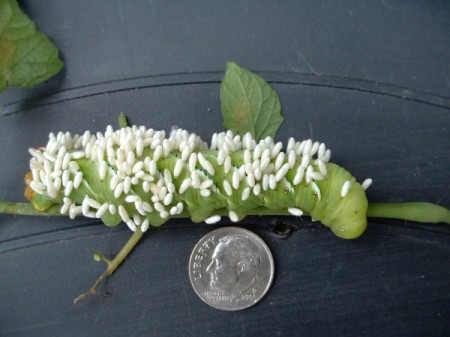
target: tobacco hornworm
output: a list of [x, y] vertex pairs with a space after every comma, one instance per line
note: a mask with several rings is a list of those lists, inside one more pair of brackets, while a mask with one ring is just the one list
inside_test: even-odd
[[167, 138], [165, 132], [134, 126], [115, 130], [109, 125], [104, 133], [91, 134], [88, 130], [81, 136], [66, 133], [50, 134], [46, 148], [29, 150], [33, 157], [30, 162], [31, 172], [29, 186], [33, 191], [30, 199], [37, 210], [44, 210], [57, 204], [62, 214], [67, 214], [72, 218], [78, 215], [99, 218], [108, 226], [114, 226], [124, 221], [133, 232], [138, 229], [144, 232], [151, 226], [159, 226], [173, 217], [189, 217], [195, 222], [215, 223], [227, 215], [234, 223], [251, 214], [291, 214], [297, 216], [306, 214], [328, 226], [338, 237], [353, 238], [363, 234], [367, 224], [366, 215], [368, 204], [364, 190], [372, 183], [369, 178], [361, 186], [349, 172], [335, 164], [329, 162], [331, 152], [321, 143], [308, 140], [298, 142], [291, 138], [284, 150], [282, 143], [267, 137], [258, 142], [248, 133], [242, 137], [229, 131], [213, 135], [210, 146], [195, 135], [181, 129], [173, 130]]

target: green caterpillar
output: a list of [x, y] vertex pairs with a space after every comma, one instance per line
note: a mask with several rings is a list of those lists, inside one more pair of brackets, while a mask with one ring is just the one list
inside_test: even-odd
[[249, 215], [308, 215], [326, 225], [339, 237], [349, 239], [359, 237], [366, 229], [368, 216], [437, 223], [441, 222], [450, 223], [450, 211], [438, 205], [427, 203], [385, 204], [368, 204], [365, 191], [373, 181], [368, 178], [361, 184], [346, 170], [330, 162], [331, 151], [325, 148], [325, 144], [308, 140], [298, 142], [291, 138], [285, 148], [266, 134], [274, 137], [283, 120], [280, 112], [281, 106], [276, 92], [260, 77], [233, 63], [227, 63], [227, 69], [221, 85], [221, 101], [225, 127], [241, 135], [236, 135], [231, 131], [214, 134], [209, 145], [197, 136], [180, 129], [173, 130], [167, 138], [164, 131], [157, 131], [143, 127], [128, 127], [125, 115], [119, 117], [120, 129], [115, 130], [109, 125], [104, 133], [91, 134], [88, 130], [81, 136], [60, 132], [56, 135], [51, 132], [47, 145], [43, 148], [28, 150], [33, 157], [30, 162], [31, 171], [26, 177], [27, 188], [25, 194], [32, 204], [24, 203], [0, 202], [0, 213], [39, 215], [69, 215], [71, 219], [79, 215], [100, 219], [108, 226], [115, 226], [124, 221], [134, 233], [112, 261], [97, 252], [93, 259], [105, 261], [107, 267], [91, 288], [76, 298], [74, 302], [96, 293], [99, 284], [116, 270], [151, 226], [159, 226], [174, 217], [191, 218], [193, 222], [217, 223], [224, 215], [236, 223]]
[[40, 150], [30, 149], [31, 154], [29, 187], [32, 191], [30, 198], [36, 209], [42, 211], [59, 204], [60, 212], [73, 218], [78, 215], [99, 218], [108, 226], [114, 226], [124, 221], [131, 230], [144, 232], [151, 226], [159, 226], [174, 217], [189, 217], [195, 222], [215, 223], [226, 215], [235, 223], [248, 215], [277, 214], [308, 215], [326, 225], [339, 237], [348, 239], [360, 236], [367, 226], [366, 214], [368, 205], [364, 190], [371, 184], [370, 178], [360, 185], [348, 171], [329, 161], [331, 153], [323, 144], [309, 140], [298, 142], [291, 138], [284, 150], [281, 142], [276, 143], [269, 136], [257, 143], [249, 133], [241, 137], [230, 131], [213, 135], [210, 146], [195, 135], [180, 129], [173, 130], [166, 139], [165, 132], [133, 126], [115, 130], [109, 125], [104, 133], [91, 134], [88, 130], [81, 136], [66, 133], [50, 134], [48, 144]]

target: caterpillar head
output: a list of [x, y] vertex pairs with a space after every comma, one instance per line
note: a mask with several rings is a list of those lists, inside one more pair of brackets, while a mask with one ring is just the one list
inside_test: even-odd
[[365, 230], [367, 226], [367, 220], [366, 215], [368, 203], [363, 189], [359, 183], [354, 183], [350, 189], [349, 193], [343, 198], [336, 210], [337, 216], [330, 227], [334, 234], [345, 239], [352, 239], [360, 236]]
[[318, 201], [315, 208], [311, 213], [312, 217], [319, 220], [331, 229], [334, 234], [341, 238], [350, 239], [360, 236], [365, 230], [367, 226], [367, 220], [366, 216], [368, 204], [364, 189], [349, 172], [334, 164], [328, 163], [329, 178], [317, 183], [322, 193], [321, 200]]

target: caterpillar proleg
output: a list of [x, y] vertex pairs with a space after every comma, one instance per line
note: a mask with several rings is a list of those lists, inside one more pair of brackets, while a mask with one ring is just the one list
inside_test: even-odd
[[42, 210], [56, 204], [61, 206], [61, 213], [74, 217], [78, 215], [100, 218], [108, 226], [114, 226], [124, 221], [133, 232], [138, 228], [144, 232], [151, 226], [159, 226], [173, 217], [189, 217], [194, 222], [216, 223], [223, 216], [229, 216], [232, 221], [240, 221], [248, 215], [268, 214], [267, 210], [276, 212], [285, 211], [295, 216], [308, 215], [329, 227], [338, 236], [344, 238], [355, 238], [363, 233], [367, 225], [366, 214], [368, 205], [364, 189], [349, 172], [330, 162], [330, 150], [326, 149], [325, 144], [308, 140], [298, 142], [291, 138], [285, 151], [269, 136], [257, 142], [249, 133], [241, 137], [230, 132], [214, 133], [210, 146], [196, 135], [181, 129], [174, 130], [166, 137], [166, 132], [134, 126], [114, 130], [109, 125], [105, 132], [93, 134], [87, 130], [83, 135], [73, 135], [66, 133], [50, 134], [48, 144], [40, 150], [30, 149], [32, 178], [29, 186], [35, 193], [32, 202], [37, 209]]

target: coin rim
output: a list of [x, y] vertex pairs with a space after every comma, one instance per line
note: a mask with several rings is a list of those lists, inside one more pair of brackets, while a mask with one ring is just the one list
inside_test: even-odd
[[[249, 230], [244, 228], [233, 226], [229, 226], [225, 227], [221, 227], [211, 231], [201, 237], [195, 245], [191, 252], [189, 260], [188, 268], [188, 272], [191, 285], [197, 295], [203, 302], [207, 304], [211, 307], [218, 310], [227, 311], [237, 311], [247, 309], [255, 305], [261, 301], [263, 297], [265, 297], [273, 282], [275, 270], [274, 262], [272, 253], [270, 249], [263, 239], [260, 236]], [[194, 285], [194, 282], [192, 278], [190, 266], [193, 261], [194, 251], [195, 253], [196, 249], [205, 237], [209, 236], [214, 233], [219, 232], [219, 233], [226, 230], [233, 230], [244, 231], [248, 235], [253, 237], [260, 243], [263, 248], [267, 253], [270, 266], [270, 274], [269, 279], [266, 286], [262, 292], [258, 300], [237, 308], [219, 308], [206, 301]]]

